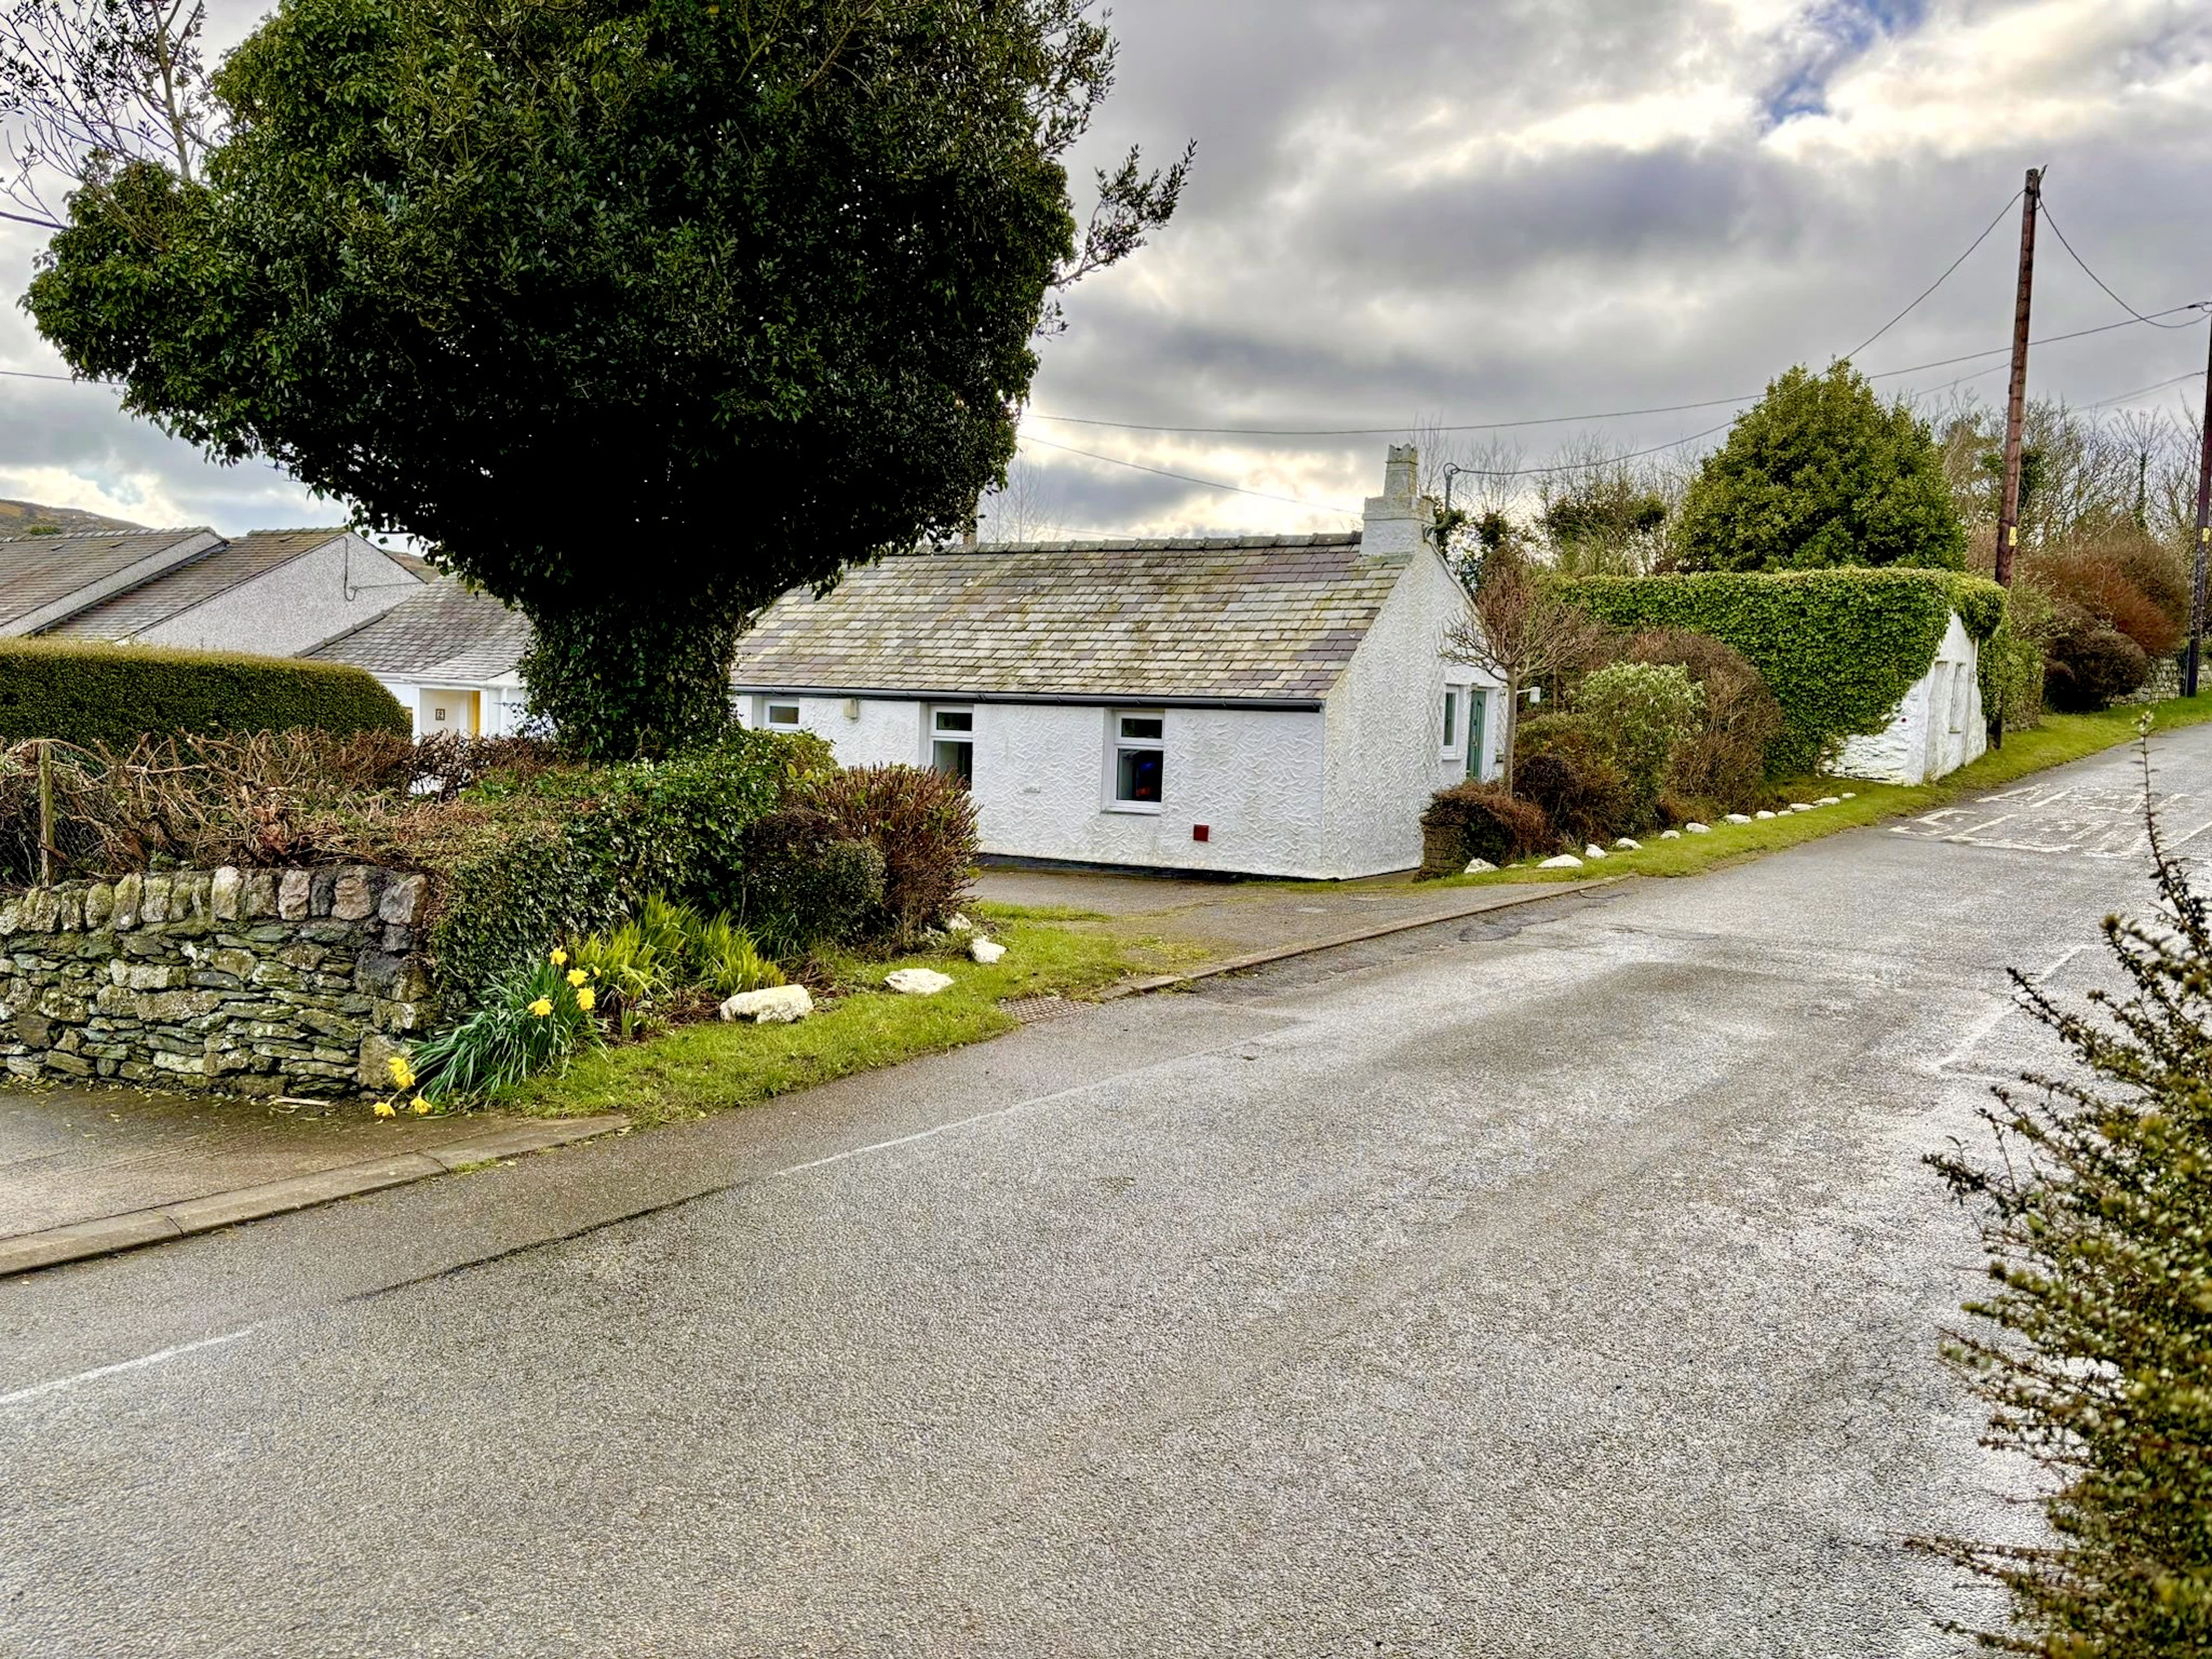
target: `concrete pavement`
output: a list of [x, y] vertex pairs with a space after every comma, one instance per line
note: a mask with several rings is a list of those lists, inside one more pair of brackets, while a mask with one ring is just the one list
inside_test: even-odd
[[[2021, 963], [2074, 990], [2099, 978], [2098, 919], [2148, 896], [2136, 865], [2057, 838], [1948, 839], [1875, 829], [1686, 881], [1631, 884], [1376, 940], [1177, 995], [1088, 1009], [972, 1049], [659, 1135], [586, 1147], [0, 1286], [0, 1653], [33, 1655], [1330, 1654], [1918, 1656], [1955, 1651], [1931, 1620], [1987, 1615], [1984, 1598], [1902, 1545], [1915, 1530], [2016, 1528], [2020, 1472], [1989, 1462], [1936, 1345], [1976, 1271], [1972, 1232], [1918, 1158], [1973, 1123], [1988, 1079], [2047, 1054], [2006, 999], [2003, 969]], [[2125, 816], [2125, 754], [2069, 768], [2080, 808]], [[2212, 727], [2161, 742], [2175, 787], [2212, 792]]]

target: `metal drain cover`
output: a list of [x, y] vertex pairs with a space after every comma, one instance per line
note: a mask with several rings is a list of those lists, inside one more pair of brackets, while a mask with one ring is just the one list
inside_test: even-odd
[[999, 1005], [1001, 1010], [1024, 1024], [1036, 1023], [1073, 1012], [1081, 1005], [1075, 1000], [1054, 994], [1042, 994], [1005, 1000]]

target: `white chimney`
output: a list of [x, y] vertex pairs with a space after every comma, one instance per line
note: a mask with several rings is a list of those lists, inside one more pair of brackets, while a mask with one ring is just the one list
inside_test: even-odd
[[1361, 552], [1364, 558], [1405, 561], [1419, 550], [1432, 523], [1433, 502], [1418, 495], [1419, 455], [1416, 446], [1392, 445], [1388, 452], [1382, 494], [1364, 501]]

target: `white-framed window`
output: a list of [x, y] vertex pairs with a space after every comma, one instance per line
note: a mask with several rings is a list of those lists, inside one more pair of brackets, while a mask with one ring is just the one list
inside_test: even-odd
[[1115, 811], [1158, 811], [1164, 799], [1164, 712], [1158, 710], [1115, 710], [1109, 714], [1109, 806]]
[[1447, 757], [1454, 756], [1457, 753], [1458, 723], [1461, 702], [1465, 694], [1462, 688], [1448, 686], [1443, 692], [1441, 751]]
[[974, 777], [974, 746], [975, 710], [971, 708], [932, 707], [929, 721], [929, 762], [934, 770], [957, 778], [972, 787]]
[[790, 731], [798, 729], [801, 724], [801, 709], [797, 701], [782, 701], [765, 697], [762, 701], [760, 723], [765, 728]]

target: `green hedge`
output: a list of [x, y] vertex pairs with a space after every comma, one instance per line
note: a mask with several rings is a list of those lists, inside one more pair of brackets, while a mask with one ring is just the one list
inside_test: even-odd
[[1781, 708], [1787, 727], [1772, 760], [1778, 771], [1810, 770], [1838, 739], [1881, 731], [1911, 685], [1927, 672], [1954, 610], [1977, 641], [1988, 641], [2005, 619], [2005, 591], [1986, 580], [1935, 570], [1838, 568], [1789, 573], [1709, 573], [1646, 577], [1591, 577], [1564, 580], [1562, 592], [1600, 619], [1625, 629], [1679, 629], [1711, 635], [1731, 646], [1759, 669]]
[[669, 760], [550, 775], [538, 787], [485, 803], [481, 821], [422, 854], [419, 863], [432, 874], [434, 896], [428, 956], [438, 991], [449, 1011], [474, 1006], [493, 982], [562, 939], [605, 929], [635, 915], [648, 895], [661, 894], [711, 914], [738, 904], [747, 830], [777, 808], [793, 787], [834, 769], [827, 745], [814, 738], [738, 730], [720, 743]]
[[222, 733], [309, 727], [343, 733], [384, 729], [404, 737], [411, 730], [407, 712], [372, 675], [352, 666], [244, 654], [41, 640], [0, 641], [0, 736], [13, 739], [57, 738], [76, 744], [129, 744], [148, 733]]

